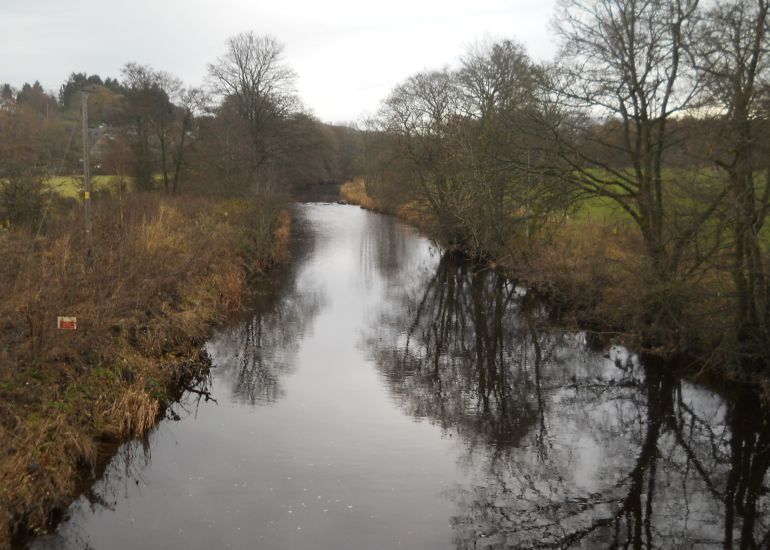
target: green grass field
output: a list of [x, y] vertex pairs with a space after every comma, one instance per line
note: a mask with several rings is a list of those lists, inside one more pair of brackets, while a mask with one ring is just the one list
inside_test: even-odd
[[585, 222], [594, 221], [618, 223], [628, 223], [633, 221], [630, 215], [620, 207], [617, 203], [610, 199], [601, 197], [594, 197], [583, 200], [576, 209], [574, 214], [573, 221], [578, 222]]
[[[680, 169], [668, 168], [663, 170], [664, 200], [666, 210], [673, 214], [677, 212], [691, 213], [707, 206], [712, 198], [716, 197], [724, 185], [725, 174], [712, 167], [703, 167], [698, 169]], [[619, 204], [612, 199], [598, 196], [582, 200], [576, 212], [576, 220], [600, 220], [614, 222], [631, 222], [631, 216], [621, 208]], [[585, 172], [601, 181], [607, 182], [607, 188], [623, 195], [623, 189], [619, 186], [615, 186], [610, 182], [625, 174], [632, 182], [634, 178], [629, 170], [621, 170], [617, 176], [600, 169], [590, 169]], [[757, 187], [760, 191], [765, 187], [765, 173], [759, 171], [756, 175]]]
[[[50, 178], [46, 181], [46, 185], [61, 197], [66, 198], [78, 198], [82, 197], [83, 183], [83, 176], [55, 176]], [[118, 191], [119, 179], [117, 176], [105, 175], [96, 175], [91, 178], [93, 192], [98, 193], [105, 193], [116, 194]], [[128, 191], [133, 189], [133, 182], [131, 176], [124, 178]]]
[[[45, 183], [56, 193], [63, 198], [82, 198], [83, 184], [83, 175], [70, 175], [68, 176], [54, 176], [47, 179]], [[102, 193], [108, 193], [114, 195], [118, 193], [120, 181], [121, 177], [113, 175], [95, 175], [91, 177], [92, 191], [97, 194]], [[122, 179], [125, 185], [124, 190], [131, 192], [135, 190], [134, 177], [125, 175]], [[162, 184], [162, 174], [155, 174], [154, 178], [156, 186]]]
[[[666, 204], [669, 217], [695, 212], [704, 208], [708, 203], [709, 197], [714, 197], [725, 184], [725, 174], [714, 168], [706, 167], [696, 170], [687, 170], [665, 169], [663, 176], [668, 190]], [[582, 200], [577, 206], [571, 219], [572, 223], [602, 222], [633, 227], [635, 223], [629, 214], [620, 207], [618, 203], [611, 199], [602, 197], [593, 197]], [[757, 171], [754, 176], [756, 184], [756, 193], [763, 193], [768, 182], [766, 171]], [[770, 223], [765, 223], [760, 232], [761, 241], [770, 249]], [[704, 225], [704, 229], [716, 232], [725, 221], [718, 218], [712, 218]], [[699, 205], [696, 201], [700, 195], [703, 201]], [[600, 170], [595, 170], [596, 175], [601, 175]], [[730, 204], [726, 203], [725, 208], [730, 209]], [[722, 200], [729, 201], [729, 197]], [[607, 180], [612, 179], [607, 175]]]

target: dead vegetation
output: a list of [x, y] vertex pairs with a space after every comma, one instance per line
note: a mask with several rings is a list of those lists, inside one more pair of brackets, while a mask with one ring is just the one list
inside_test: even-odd
[[[109, 201], [97, 203], [94, 240], [90, 252], [82, 239], [79, 209], [66, 210], [49, 223], [43, 236], [24, 231], [0, 232], [0, 291], [4, 297], [0, 307], [0, 548], [9, 542], [12, 533], [42, 531], [70, 502], [79, 474], [95, 467], [101, 444], [145, 434], [155, 423], [181, 380], [206, 367], [200, 348], [212, 325], [241, 307], [248, 280], [274, 262], [284, 260], [288, 252], [289, 216], [268, 203], [231, 199], [161, 197], [155, 194], [136, 194], [120, 205]], [[77, 316], [78, 326], [76, 331], [57, 330], [56, 315]]]
[[344, 200], [349, 203], [358, 205], [368, 210], [379, 211], [384, 208], [367, 193], [363, 180], [359, 179], [356, 179], [343, 184], [340, 189], [340, 193], [343, 199]]

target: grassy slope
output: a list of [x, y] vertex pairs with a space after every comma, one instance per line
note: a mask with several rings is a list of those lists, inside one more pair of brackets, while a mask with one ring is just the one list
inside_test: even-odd
[[[179, 382], [206, 366], [199, 360], [200, 346], [213, 324], [240, 306], [248, 278], [286, 255], [290, 220], [285, 213], [242, 201], [132, 194], [126, 197], [121, 208], [110, 200], [96, 201], [95, 234], [92, 256], [86, 254], [79, 231], [80, 223], [75, 212], [64, 212], [48, 230], [48, 236], [36, 239], [21, 232], [0, 234], [0, 292], [7, 297], [0, 306], [4, 326], [0, 336], [0, 548], [9, 543], [11, 530], [21, 528], [34, 532], [45, 529], [53, 512], [68, 506], [79, 476], [97, 464], [102, 444], [140, 435], [152, 427]], [[78, 330], [67, 332], [55, 329], [56, 315], [78, 316]]]

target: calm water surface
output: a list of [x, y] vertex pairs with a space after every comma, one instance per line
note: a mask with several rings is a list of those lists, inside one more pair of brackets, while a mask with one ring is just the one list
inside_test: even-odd
[[765, 547], [770, 541], [767, 470], [770, 465], [770, 433], [767, 413], [748, 395], [728, 400], [654, 368], [642, 369], [637, 357], [620, 348], [591, 352], [583, 334], [551, 329], [542, 308], [521, 288], [492, 271], [478, 271], [443, 254], [413, 230], [392, 219], [348, 206], [310, 204], [297, 207], [297, 223], [303, 227], [294, 264], [251, 317], [218, 333], [207, 345], [214, 365], [209, 390], [216, 401], [190, 394], [172, 410], [182, 419], [163, 421], [146, 441], [125, 444], [90, 493], [76, 501], [56, 534], [33, 541], [33, 548], [213, 548], [318, 549], [600, 547]]

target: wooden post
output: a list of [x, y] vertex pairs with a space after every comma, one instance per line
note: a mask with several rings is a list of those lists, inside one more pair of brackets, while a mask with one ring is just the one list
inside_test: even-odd
[[84, 188], [85, 228], [85, 233], [87, 249], [88, 254], [90, 255], [92, 243], [92, 236], [91, 187], [90, 170], [89, 147], [88, 124], [88, 96], [86, 92], [82, 92], [82, 130], [83, 152]]

